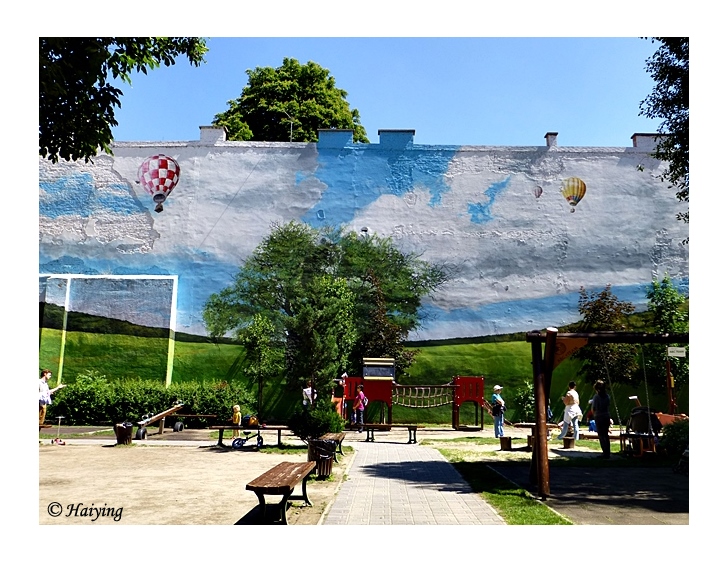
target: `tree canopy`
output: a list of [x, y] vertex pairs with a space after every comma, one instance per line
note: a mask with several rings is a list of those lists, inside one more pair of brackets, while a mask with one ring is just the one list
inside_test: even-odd
[[422, 298], [437, 289], [448, 278], [443, 267], [425, 262], [417, 256], [400, 252], [389, 239], [376, 236], [362, 237], [336, 229], [315, 229], [298, 221], [274, 226], [270, 234], [241, 266], [232, 285], [210, 296], [202, 313], [210, 336], [219, 337], [230, 333], [242, 335], [257, 313], [271, 321], [281, 342], [285, 342], [286, 368], [291, 387], [309, 379], [318, 380], [318, 391], [328, 390], [333, 378], [345, 370], [353, 374], [362, 371], [362, 357], [390, 354], [397, 360], [397, 372], [401, 373], [411, 362], [411, 355], [405, 354], [402, 344], [408, 333], [421, 323], [419, 312]]
[[110, 83], [113, 78], [131, 84], [131, 73], [135, 71], [146, 74], [148, 70], [175, 64], [175, 57], [185, 55], [191, 64], [199, 67], [207, 50], [205, 40], [198, 38], [126, 38], [40, 37], [39, 42], [39, 155], [55, 163], [61, 158], [68, 161], [83, 159], [87, 162], [100, 150], [111, 155], [110, 143], [113, 139], [111, 128], [118, 124], [115, 118], [114, 107], [120, 107], [121, 90]]
[[[677, 189], [676, 196], [681, 201], [689, 202], [689, 38], [679, 37], [655, 37], [650, 40], [661, 44], [652, 57], [647, 60], [646, 69], [655, 82], [652, 93], [640, 104], [640, 115], [663, 120], [656, 131], [664, 136], [659, 138], [654, 157], [669, 164], [661, 179]], [[677, 218], [688, 223], [689, 219], [689, 211], [677, 213]]]
[[[675, 287], [670, 277], [666, 274], [661, 281], [653, 280], [651, 285], [647, 290], [646, 295], [649, 301], [647, 310], [651, 317], [651, 324], [658, 333], [667, 334], [687, 333], [689, 329], [687, 297]], [[650, 384], [657, 390], [662, 390], [666, 389], [665, 366], [667, 357], [665, 345], [648, 344], [644, 346], [645, 372]], [[689, 370], [688, 357], [674, 357], [669, 359], [670, 372], [674, 379], [674, 386], [677, 390], [688, 382]], [[684, 343], [673, 343], [677, 346], [684, 346]]]
[[329, 70], [312, 61], [302, 66], [295, 58], [284, 58], [282, 66], [277, 68], [263, 67], [247, 70], [248, 82], [237, 99], [228, 101], [229, 109], [214, 116], [213, 124], [226, 127], [230, 140], [280, 141], [298, 141], [313, 142], [318, 141], [318, 129], [353, 129], [353, 141], [368, 143], [365, 130], [361, 123], [358, 110], [350, 108], [346, 100], [347, 92], [337, 88]]
[[[608, 383], [621, 382], [630, 383], [635, 376], [637, 367], [636, 358], [637, 347], [633, 344], [617, 343], [607, 343], [605, 344], [589, 344], [576, 351], [573, 356], [584, 361], [578, 373], [584, 374], [590, 383], [600, 379]], [[578, 330], [583, 332], [598, 331], [615, 331], [622, 330], [627, 316], [635, 311], [633, 304], [619, 300], [613, 293], [609, 284], [599, 292], [589, 292], [584, 288], [580, 289], [578, 310], [582, 317]]]

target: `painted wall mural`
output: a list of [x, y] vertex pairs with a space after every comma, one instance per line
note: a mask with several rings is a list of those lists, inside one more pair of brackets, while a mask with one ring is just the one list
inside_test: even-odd
[[[419, 253], [423, 259], [450, 264], [456, 274], [446, 286], [425, 301], [426, 321], [410, 340], [447, 339], [525, 331], [577, 321], [578, 288], [599, 290], [609, 283], [617, 296], [645, 309], [645, 289], [652, 279], [668, 273], [683, 290], [689, 290], [688, 247], [680, 243], [688, 237], [688, 226], [674, 219], [680, 208], [674, 194], [657, 178], [665, 165], [649, 157], [654, 137], [634, 134], [630, 147], [558, 147], [551, 132], [544, 147], [435, 146], [414, 144], [414, 130], [379, 130], [379, 143], [354, 144], [350, 130], [321, 131], [318, 143], [230, 142], [219, 127], [201, 127], [201, 140], [184, 142], [126, 142], [113, 145], [114, 156], [98, 155], [92, 163], [52, 163], [39, 158], [40, 300], [44, 300], [43, 276], [77, 274], [92, 276], [177, 276], [175, 332], [206, 334], [200, 311], [207, 298], [230, 283], [239, 266], [269, 232], [272, 224], [300, 220], [316, 227], [332, 225], [391, 237], [403, 251]], [[168, 184], [162, 213], [139, 174], [146, 161], [158, 170], [162, 158], [177, 184]], [[140, 318], [138, 312], [122, 318]]]

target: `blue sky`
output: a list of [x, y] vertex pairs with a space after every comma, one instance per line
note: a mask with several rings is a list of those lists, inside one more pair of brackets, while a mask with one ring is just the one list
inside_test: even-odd
[[545, 145], [544, 133], [556, 130], [560, 146], [630, 146], [632, 133], [657, 131], [658, 122], [639, 116], [639, 104], [652, 90], [653, 82], [645, 70], [645, 62], [658, 46], [638, 37], [537, 37], [319, 37], [209, 37], [206, 63], [194, 68], [183, 58], [176, 65], [133, 76], [132, 85], [121, 85], [124, 94], [116, 114], [119, 125], [113, 131], [116, 141], [187, 141], [199, 139], [199, 126], [210, 124], [215, 114], [227, 110], [227, 101], [238, 97], [247, 82], [246, 69], [281, 66], [284, 57], [296, 58], [302, 64], [312, 60], [329, 70], [339, 88], [347, 91], [350, 107], [358, 109], [370, 141], [378, 142], [378, 129], [416, 129], [415, 143], [443, 145]]

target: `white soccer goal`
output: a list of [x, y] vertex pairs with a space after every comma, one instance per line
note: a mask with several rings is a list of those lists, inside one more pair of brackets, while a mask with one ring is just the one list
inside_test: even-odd
[[177, 295], [178, 277], [174, 275], [93, 275], [71, 274], [39, 274], [39, 303], [56, 305], [63, 309], [63, 317], [58, 372], [58, 383], [62, 380], [69, 312], [77, 312], [109, 319], [120, 320], [148, 327], [170, 329], [167, 349], [165, 382], [168, 387], [172, 381], [177, 305]]

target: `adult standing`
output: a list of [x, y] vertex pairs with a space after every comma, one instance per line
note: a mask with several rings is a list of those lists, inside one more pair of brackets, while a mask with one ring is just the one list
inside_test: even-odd
[[359, 427], [358, 431], [359, 433], [363, 432], [364, 416], [364, 411], [367, 401], [363, 391], [364, 386], [360, 383], [357, 387], [357, 392], [354, 399], [353, 409], [355, 416], [355, 422]]
[[570, 381], [568, 385], [569, 389], [567, 393], [562, 398], [565, 408], [563, 419], [563, 426], [558, 439], [564, 439], [571, 424], [573, 427], [574, 440], [579, 440], [579, 418], [582, 417], [582, 412], [579, 406], [579, 395], [576, 389], [576, 381]]
[[52, 402], [51, 395], [60, 389], [65, 387], [65, 384], [60, 384], [56, 387], [52, 389], [49, 388], [48, 383], [52, 375], [51, 371], [47, 369], [42, 370], [39, 382], [39, 425], [43, 425], [45, 420], [47, 408]]
[[603, 454], [598, 457], [606, 459], [610, 458], [610, 444], [609, 429], [611, 424], [610, 409], [610, 398], [606, 391], [605, 381], [601, 380], [597, 380], [594, 386], [596, 392], [591, 405], [596, 425], [596, 430], [601, 448]]
[[494, 423], [495, 438], [504, 437], [504, 421], [505, 403], [500, 393], [504, 388], [498, 384], [493, 387], [493, 392], [491, 400], [492, 412]]
[[312, 406], [313, 402], [317, 397], [316, 392], [312, 388], [312, 383], [310, 380], [306, 382], [306, 386], [303, 390], [303, 404], [304, 408]]

